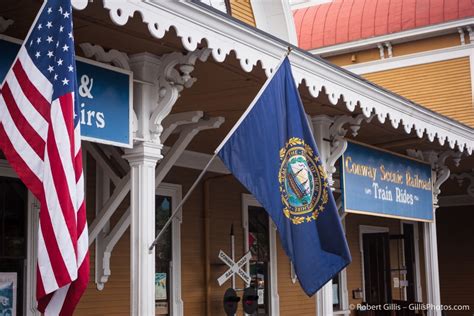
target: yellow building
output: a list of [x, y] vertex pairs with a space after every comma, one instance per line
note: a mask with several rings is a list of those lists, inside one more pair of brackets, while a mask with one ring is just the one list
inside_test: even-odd
[[[112, 98], [87, 109], [83, 124], [95, 129], [99, 136], [83, 138], [91, 263], [89, 286], [74, 315], [174, 315], [224, 315], [223, 295], [230, 282], [220, 287], [216, 280], [227, 269], [218, 256], [220, 250], [230, 254], [230, 230], [234, 227], [235, 257], [239, 258], [250, 250], [253, 258], [246, 269], [252, 276], [252, 285], [258, 287], [259, 303], [258, 315], [286, 316], [301, 315], [373, 315], [362, 310], [364, 302], [403, 305], [410, 303], [471, 305], [471, 311], [454, 315], [471, 315], [474, 304], [468, 282], [460, 282], [452, 271], [459, 271], [464, 278], [474, 271], [466, 250], [462, 259], [454, 247], [471, 245], [473, 232], [461, 223], [470, 223], [472, 200], [466, 193], [470, 178], [457, 187], [448, 179], [450, 171], [460, 178], [474, 167], [474, 144], [470, 55], [469, 18], [461, 17], [440, 24], [451, 28], [433, 30], [433, 37], [424, 32], [396, 38], [380, 37], [377, 41], [357, 46], [356, 41], [311, 47], [301, 45], [300, 33], [308, 28], [297, 21], [308, 19], [309, 4], [332, 6], [327, 0], [297, 3], [293, 15], [288, 1], [231, 0], [227, 1], [176, 1], [74, 0], [74, 34], [79, 61], [113, 72], [106, 80], [84, 81], [86, 100], [105, 91], [127, 91], [132, 98], [124, 102], [131, 107], [128, 122], [108, 133], [128, 132], [129, 142], [119, 144], [103, 138], [98, 124], [91, 120], [93, 113], [105, 111]], [[214, 151], [251, 102], [289, 47], [299, 42], [290, 55], [293, 72], [340, 210], [354, 262], [311, 298], [302, 291], [292, 265], [283, 251], [275, 225], [252, 195], [234, 178], [220, 161], [215, 161], [202, 181], [196, 187], [153, 252], [148, 247], [208, 162]], [[432, 168], [433, 197], [428, 212], [433, 215], [439, 203], [438, 221], [344, 211], [343, 195], [353, 188], [343, 186], [341, 155], [354, 141], [401, 158], [408, 166], [413, 160], [422, 161]], [[0, 230], [0, 272], [17, 273], [17, 315], [37, 315], [35, 298], [36, 240], [38, 225], [38, 204], [0, 153], [0, 218], [4, 224]], [[7, 48], [22, 42], [39, 8], [39, 3], [8, 0], [0, 4], [0, 56], [0, 63], [7, 59]], [[131, 86], [117, 86], [115, 80], [124, 74]], [[318, 29], [318, 13], [304, 23]], [[449, 209], [462, 214], [461, 221], [443, 211]], [[424, 315], [441, 316], [441, 310], [428, 310]], [[327, 12], [326, 21], [341, 21]], [[240, 291], [245, 285], [238, 277], [236, 286]], [[326, 31], [310, 31], [325, 38]], [[105, 114], [105, 126], [109, 126], [110, 117]], [[381, 300], [368, 302], [368, 298], [377, 296]], [[438, 56], [429, 62], [425, 55]], [[245, 315], [240, 305], [237, 315]], [[449, 234], [455, 229], [460, 235]]]

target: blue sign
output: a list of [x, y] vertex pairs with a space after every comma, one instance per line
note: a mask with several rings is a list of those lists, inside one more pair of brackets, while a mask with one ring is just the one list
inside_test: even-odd
[[427, 221], [433, 220], [433, 210], [431, 168], [429, 164], [408, 158], [349, 142], [346, 150], [342, 157], [342, 176], [345, 211], [350, 213], [371, 214], [388, 217]]
[[[81, 130], [82, 139], [95, 142], [102, 143], [124, 147], [132, 147], [132, 86], [133, 82], [132, 73], [118, 68], [102, 64], [78, 57], [77, 62], [78, 87], [79, 97]], [[0, 35], [0, 50], [1, 54], [0, 61], [0, 83], [4, 79], [8, 71], [13, 63], [20, 48], [21, 42]]]

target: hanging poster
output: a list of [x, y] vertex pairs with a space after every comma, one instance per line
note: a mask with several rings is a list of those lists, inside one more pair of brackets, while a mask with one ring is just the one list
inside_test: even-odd
[[167, 300], [167, 287], [166, 289], [167, 281], [167, 274], [165, 273], [155, 273], [155, 300]]
[[0, 315], [16, 316], [17, 294], [17, 272], [8, 272], [6, 273], [0, 273]]

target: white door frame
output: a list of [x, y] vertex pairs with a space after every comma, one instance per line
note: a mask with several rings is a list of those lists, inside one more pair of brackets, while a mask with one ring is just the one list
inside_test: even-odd
[[[406, 224], [413, 225], [414, 231], [414, 238], [413, 243], [414, 241], [415, 257], [415, 297], [417, 302], [422, 302], [422, 294], [421, 277], [420, 260], [419, 237], [419, 231], [418, 222], [414, 221], [408, 221], [402, 220], [400, 223], [401, 230], [401, 234], [404, 234], [403, 225]], [[405, 260], [405, 251], [404, 244], [402, 245], [403, 255], [403, 260]], [[406, 301], [406, 288], [404, 291], [404, 297]], [[405, 261], [402, 264], [406, 265]]]
[[[278, 279], [277, 270], [277, 262], [276, 233], [277, 229], [270, 216], [268, 216], [269, 222], [269, 237], [270, 259], [270, 288], [269, 286], [270, 294], [270, 316], [279, 316], [280, 313], [279, 308]], [[242, 194], [242, 224], [244, 231], [244, 251], [246, 254], [249, 250], [249, 243], [248, 236], [249, 232], [248, 217], [248, 210], [249, 206], [262, 207], [260, 203], [250, 194]], [[250, 264], [248, 263], [246, 267], [247, 273], [250, 273]]]

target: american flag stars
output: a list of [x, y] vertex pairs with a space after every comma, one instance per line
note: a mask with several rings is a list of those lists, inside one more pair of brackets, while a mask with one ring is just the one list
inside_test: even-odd
[[70, 59], [70, 50], [74, 48], [73, 42], [72, 21], [72, 8], [67, 8], [63, 6], [56, 7], [51, 5], [44, 10], [38, 21], [37, 27], [33, 30], [32, 39], [28, 46], [27, 50], [31, 57], [37, 61], [41, 71], [54, 86], [54, 95], [61, 95], [67, 92], [72, 92], [76, 78], [73, 78], [74, 68], [74, 61]]

